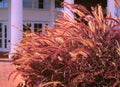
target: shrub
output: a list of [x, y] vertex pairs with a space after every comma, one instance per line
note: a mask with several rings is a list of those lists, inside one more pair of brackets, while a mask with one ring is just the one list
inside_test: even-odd
[[[56, 19], [56, 26], [52, 29], [48, 29], [46, 33], [47, 34], [36, 34], [32, 32], [28, 34], [23, 38], [22, 37], [21, 43], [16, 50], [15, 56], [14, 57], [13, 64], [16, 65], [16, 71], [20, 73], [22, 76], [26, 86], [31, 87], [36, 87], [37, 84], [41, 87], [119, 87], [120, 85], [120, 57], [118, 53], [118, 45], [120, 41], [120, 20], [118, 19], [114, 19], [109, 15], [108, 14], [105, 18], [103, 15], [101, 6], [97, 5], [97, 7], [96, 8], [92, 8], [92, 12], [90, 13], [86, 8], [81, 5], [71, 5], [67, 3], [63, 4], [70, 9], [73, 13], [74, 14], [74, 18], [69, 15], [63, 12], [64, 16], [60, 14], [60, 18]], [[24, 84], [23, 82], [22, 85]]]

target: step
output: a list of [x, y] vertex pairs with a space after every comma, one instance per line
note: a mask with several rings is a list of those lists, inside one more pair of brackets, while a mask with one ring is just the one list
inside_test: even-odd
[[8, 54], [10, 53], [6, 52], [0, 52], [0, 58], [8, 58]]

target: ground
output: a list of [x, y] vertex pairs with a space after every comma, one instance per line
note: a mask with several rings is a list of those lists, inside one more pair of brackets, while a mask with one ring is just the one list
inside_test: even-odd
[[8, 80], [8, 77], [11, 75], [9, 74], [15, 70], [15, 67], [13, 66], [11, 61], [7, 58], [1, 58], [1, 54], [0, 57], [0, 87], [16, 87], [16, 85], [19, 81], [20, 78], [19, 75], [15, 81], [13, 81], [14, 74], [12, 74], [10, 80]]

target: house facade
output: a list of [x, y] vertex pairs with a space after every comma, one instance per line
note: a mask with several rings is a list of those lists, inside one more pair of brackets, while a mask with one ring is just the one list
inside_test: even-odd
[[[23, 26], [24, 23], [33, 29], [33, 31], [37, 31], [37, 29], [41, 29], [42, 33], [46, 32], [45, 31], [44, 27], [47, 25], [51, 27], [55, 26], [54, 25], [54, 18], [56, 17], [53, 11], [56, 10], [62, 10], [60, 9], [67, 10], [62, 8], [61, 7], [60, 3], [63, 1], [73, 4], [78, 2], [81, 0], [0, 0], [0, 51], [9, 52], [14, 52], [15, 45], [14, 44], [19, 42], [19, 40], [22, 36], [21, 28], [22, 29], [26, 30], [26, 26]], [[106, 3], [107, 8], [106, 6], [108, 12], [111, 12], [112, 16], [114, 17], [116, 13], [115, 7], [114, 0], [104, 0], [108, 3]], [[117, 7], [117, 15], [118, 13], [120, 17], [120, 13]]]

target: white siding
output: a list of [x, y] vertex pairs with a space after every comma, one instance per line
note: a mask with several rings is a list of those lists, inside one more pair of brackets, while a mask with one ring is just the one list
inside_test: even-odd
[[23, 18], [26, 22], [26, 20], [29, 21], [50, 21], [50, 11], [49, 10], [39, 9], [24, 9], [23, 14]]
[[1, 8], [0, 11], [0, 21], [3, 21], [6, 20], [4, 21], [8, 20], [8, 9], [6, 8]]
[[[26, 22], [26, 20], [29, 21], [29, 20], [32, 21], [50, 21], [50, 11], [49, 10], [39, 9], [24, 9], [23, 12], [23, 18]], [[0, 11], [0, 21], [3, 21], [6, 20], [4, 21], [8, 20], [8, 9], [6, 8], [1, 8]], [[9, 12], [9, 14], [10, 14], [10, 13]]]

